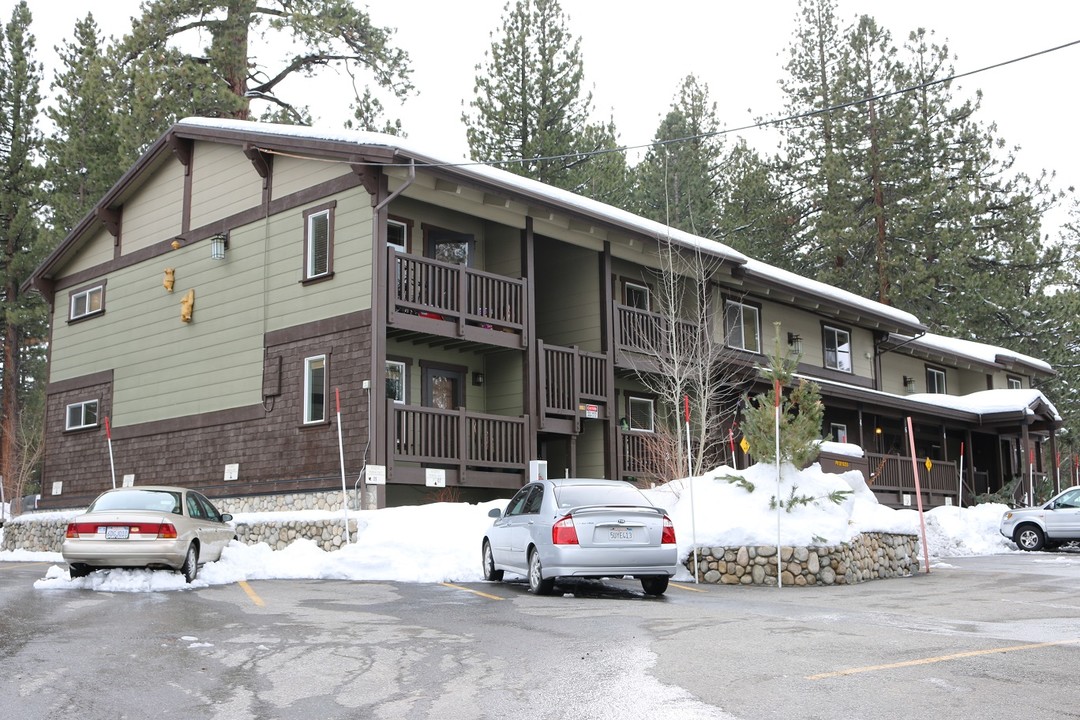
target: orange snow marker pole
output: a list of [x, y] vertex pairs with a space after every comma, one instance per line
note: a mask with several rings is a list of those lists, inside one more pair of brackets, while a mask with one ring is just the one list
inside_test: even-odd
[[924, 561], [926, 569], [926, 573], [930, 574], [930, 569], [925, 521], [921, 493], [921, 487], [915, 449], [912, 420], [909, 415], [906, 419], [910, 450], [915, 486], [917, 502], [917, 507], [919, 515]]

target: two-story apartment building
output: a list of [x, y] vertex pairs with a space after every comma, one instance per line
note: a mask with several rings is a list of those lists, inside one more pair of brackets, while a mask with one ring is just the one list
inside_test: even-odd
[[[642, 341], [666, 325], [653, 296], [661, 243], [705, 254], [713, 267], [703, 296], [717, 321], [694, 329], [722, 342], [743, 367], [741, 392], [754, 390], [771, 345], [770, 327], [779, 322], [786, 341], [802, 358], [798, 373], [820, 382], [826, 407], [825, 434], [866, 450], [866, 470], [884, 501], [898, 503], [911, 489], [904, 419], [912, 416], [918, 456], [933, 459], [930, 503], [997, 489], [1038, 469], [1060, 418], [1032, 384], [1054, 372], [1046, 363], [999, 349], [930, 336], [915, 316], [761, 263], [722, 245], [497, 169], [451, 162], [398, 137], [220, 120], [190, 119], [176, 124], [146, 152], [35, 272], [33, 283], [52, 305], [43, 507], [76, 507], [116, 481], [181, 483], [217, 496], [321, 491], [359, 484], [367, 466], [385, 467], [385, 482], [377, 488], [378, 505], [418, 502], [449, 489], [465, 501], [507, 495], [522, 484], [530, 459], [545, 459], [550, 474], [650, 479], [639, 450], [661, 410], [636, 375], [655, 346]], [[748, 462], [733, 442], [727, 462]]]

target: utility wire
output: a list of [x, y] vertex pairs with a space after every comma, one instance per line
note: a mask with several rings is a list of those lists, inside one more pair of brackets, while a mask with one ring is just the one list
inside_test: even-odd
[[[774, 126], [809, 118], [875, 101], [909, 93], [993, 70], [1072, 47], [1080, 44], [1080, 39], [1057, 46], [962, 73], [955, 73], [946, 77], [933, 79], [920, 84], [834, 105], [824, 108], [775, 119], [757, 121], [751, 124], [711, 132], [635, 145], [629, 145], [586, 152], [493, 161], [469, 161], [440, 163], [416, 163], [416, 167], [456, 167], [513, 165], [548, 160], [581, 159], [602, 155], [663, 146]], [[384, 167], [406, 166], [410, 164], [378, 164]]]

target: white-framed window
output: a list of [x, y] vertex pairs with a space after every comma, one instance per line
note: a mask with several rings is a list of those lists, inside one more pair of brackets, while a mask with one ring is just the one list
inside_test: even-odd
[[944, 370], [927, 366], [926, 373], [927, 392], [931, 393], [946, 394], [946, 374]]
[[304, 280], [310, 280], [330, 276], [333, 270], [333, 206], [316, 208], [306, 211], [304, 215], [305, 225], [305, 239]]
[[650, 294], [648, 286], [642, 284], [626, 281], [624, 284], [624, 301], [626, 306], [646, 311], [650, 311]]
[[758, 307], [728, 299], [725, 303], [725, 331], [728, 346], [759, 354], [761, 350], [760, 339], [760, 315]]
[[848, 443], [848, 432], [846, 424], [834, 423], [830, 423], [830, 435], [835, 442], [842, 443]]
[[627, 397], [627, 405], [629, 428], [632, 431], [645, 432], [653, 432], [655, 428], [654, 421], [654, 403], [652, 399], [639, 397]]
[[403, 222], [391, 219], [387, 219], [387, 246], [393, 248], [399, 253], [408, 253], [408, 248], [409, 226]]
[[304, 424], [324, 422], [327, 418], [326, 412], [327, 386], [327, 355], [321, 355], [305, 358], [304, 373]]
[[386, 393], [387, 399], [392, 400], [396, 403], [401, 404], [406, 404], [406, 390], [407, 382], [406, 365], [404, 362], [387, 360], [385, 365], [386, 385]]
[[98, 285], [71, 294], [69, 319], [74, 320], [102, 312], [104, 308], [104, 285]]
[[1007, 389], [1023, 389], [1023, 382], [1021, 378], [1014, 376], [1007, 376], [1006, 383]]
[[65, 430], [76, 430], [91, 427], [96, 427], [98, 424], [98, 410], [99, 404], [97, 399], [70, 404], [66, 407], [66, 419]]
[[826, 368], [847, 372], [852, 372], [850, 333], [845, 330], [828, 326], [824, 326], [824, 359]]

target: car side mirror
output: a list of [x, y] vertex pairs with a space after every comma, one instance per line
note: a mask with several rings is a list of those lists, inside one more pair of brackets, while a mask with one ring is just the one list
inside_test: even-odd
[[231, 522], [233, 519], [233, 515], [228, 513], [222, 513], [221, 516], [222, 522]]
[[489, 517], [497, 519], [502, 516], [502, 511], [497, 508], [494, 508], [489, 511], [488, 516]]

